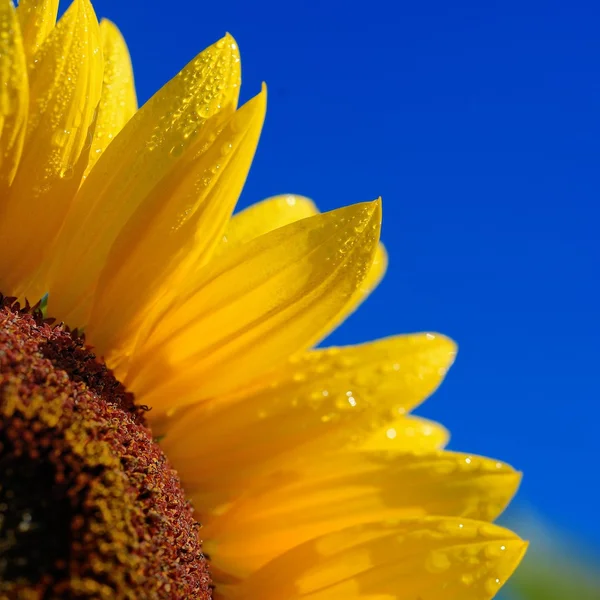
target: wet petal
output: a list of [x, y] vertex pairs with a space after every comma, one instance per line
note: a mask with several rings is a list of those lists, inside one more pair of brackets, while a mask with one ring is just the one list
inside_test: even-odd
[[211, 507], [206, 505], [204, 490], [214, 491], [220, 486], [227, 486], [229, 474], [235, 467], [222, 472], [220, 480], [209, 485], [203, 484], [195, 494], [193, 484], [183, 477], [184, 484], [197, 509], [203, 514], [204, 535], [208, 542], [207, 550], [218, 566], [219, 556], [237, 556], [235, 576], [246, 576], [280, 554], [311, 539], [343, 528], [374, 521], [383, 522], [393, 519], [438, 515], [456, 516], [491, 521], [502, 512], [517, 490], [521, 475], [510, 467], [493, 459], [449, 452], [389, 454], [369, 452], [341, 452], [327, 455], [306, 455], [263, 477], [256, 476], [227, 511], [218, 506], [211, 514]]
[[276, 600], [329, 600], [346, 599], [381, 600], [389, 598], [400, 600], [490, 600], [511, 575], [525, 553], [528, 544], [510, 531], [500, 527], [462, 519], [433, 517], [387, 524], [364, 525], [329, 534], [298, 547], [271, 562], [238, 586], [217, 585], [217, 598]]
[[[251, 206], [233, 217], [220, 245], [217, 249], [216, 255], [224, 253], [263, 234], [301, 219], [318, 214], [318, 209], [312, 201], [304, 197], [290, 194], [273, 197]], [[387, 268], [388, 260], [385, 247], [380, 243], [375, 254], [369, 273], [357, 291], [324, 328], [319, 338], [323, 338], [332, 331], [352, 313], [356, 310], [359, 306], [381, 281]]]
[[86, 330], [88, 338], [100, 354], [113, 365], [124, 349], [132, 346], [145, 324], [151, 328], [162, 316], [160, 298], [165, 295], [180, 296], [184, 284], [195, 270], [196, 265], [204, 262], [220, 239], [243, 186], [257, 146], [266, 110], [266, 90], [233, 114], [211, 145], [198, 156], [182, 160], [168, 181], [149, 196], [116, 240], [101, 275], [91, 316]]
[[0, 90], [0, 212], [9, 187], [13, 180], [20, 159], [26, 128], [29, 95], [26, 64], [21, 35], [15, 10], [10, 0], [0, 0], [0, 80], [2, 84]]
[[[98, 278], [115, 241], [128, 222], [151, 194], [167, 180], [182, 161], [201, 154], [206, 144], [214, 139], [236, 108], [240, 82], [240, 65], [237, 45], [231, 36], [226, 36], [200, 54], [138, 111], [103, 153], [79, 191], [73, 210], [69, 214], [56, 248], [50, 273], [49, 312], [75, 327], [86, 324]], [[164, 189], [166, 198], [170, 190]]]
[[217, 256], [233, 249], [268, 232], [308, 217], [318, 214], [318, 209], [311, 200], [302, 196], [287, 194], [266, 199], [247, 208], [232, 217], [228, 225], [216, 252]]
[[11, 293], [26, 294], [33, 300], [38, 300], [25, 285], [38, 267], [56, 236], [78, 186], [86, 163], [90, 144], [90, 130], [101, 91], [103, 66], [98, 23], [89, 0], [75, 0], [57, 26], [51, 32], [36, 54], [35, 63], [29, 73], [30, 91], [30, 105], [25, 144], [19, 168], [13, 184], [0, 225], [0, 270], [7, 281]]
[[[454, 359], [456, 347], [451, 340], [438, 334], [418, 334], [392, 337], [363, 345], [315, 350], [295, 358], [254, 386], [244, 391], [238, 399], [201, 404], [168, 423], [168, 434], [164, 441], [166, 452], [183, 473], [195, 470], [196, 464], [202, 464], [205, 477], [216, 477], [225, 470], [240, 479], [240, 486], [267, 462], [300, 451], [310, 442], [311, 448], [330, 449], [364, 442], [382, 427], [390, 428], [398, 417], [413, 409], [435, 391]], [[203, 438], [202, 444], [192, 443], [199, 435]]]
[[400, 452], [414, 450], [427, 451], [441, 449], [448, 443], [450, 435], [446, 428], [438, 423], [414, 416], [401, 417], [389, 423], [375, 431], [368, 437], [356, 445], [362, 450]]
[[84, 177], [86, 176], [97, 161], [103, 151], [135, 113], [137, 109], [137, 99], [135, 89], [133, 73], [129, 54], [125, 41], [117, 27], [111, 22], [105, 19], [100, 22], [100, 30], [104, 60], [104, 72], [102, 90], [89, 160]]
[[351, 315], [374, 290], [382, 280], [387, 269], [388, 261], [387, 253], [383, 244], [379, 244], [370, 268], [369, 273], [355, 293], [341, 309], [323, 329], [318, 339], [322, 339], [333, 331]]
[[352, 206], [302, 220], [264, 235], [211, 263], [194, 293], [171, 308], [157, 325], [144, 347], [134, 358], [126, 383], [137, 395], [139, 400], [152, 405], [158, 413], [178, 404], [190, 403], [238, 388], [265, 372], [285, 363], [289, 356], [313, 344], [323, 327], [355, 291], [367, 274], [378, 241], [381, 217], [380, 203], [376, 201]]
[[58, 12], [59, 0], [19, 0], [17, 11], [19, 18], [23, 39], [24, 48], [28, 59], [31, 59], [46, 39], [55, 26]]

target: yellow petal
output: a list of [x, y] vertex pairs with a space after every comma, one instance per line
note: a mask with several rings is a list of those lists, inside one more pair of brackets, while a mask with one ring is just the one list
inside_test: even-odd
[[401, 417], [395, 420], [374, 432], [366, 439], [356, 446], [363, 450], [401, 452], [415, 450], [429, 451], [443, 448], [448, 443], [450, 436], [446, 428], [439, 424], [419, 417], [413, 416], [409, 417]]
[[318, 339], [322, 339], [327, 335], [334, 330], [352, 314], [373, 291], [382, 280], [387, 269], [388, 261], [387, 253], [384, 246], [380, 243], [375, 254], [367, 276], [363, 281], [361, 285], [348, 301], [323, 329]]
[[[342, 452], [334, 454], [306, 456], [264, 478], [255, 478], [253, 487], [241, 490], [242, 494], [225, 513], [220, 507], [212, 515], [204, 504], [202, 490], [195, 495], [186, 484], [186, 489], [203, 518], [206, 551], [211, 555], [212, 564], [237, 576], [246, 576], [280, 554], [313, 538], [347, 527], [370, 522], [430, 515], [458, 516], [489, 521], [495, 519], [504, 509], [517, 490], [521, 475], [510, 467], [493, 459], [449, 452], [392, 454], [368, 452]], [[223, 471], [222, 478], [227, 486], [229, 471]]]
[[0, 270], [8, 283], [10, 293], [25, 293], [22, 287], [35, 271], [56, 236], [77, 188], [86, 163], [90, 144], [89, 132], [100, 95], [103, 68], [99, 29], [95, 14], [89, 0], [75, 0], [58, 25], [51, 32], [36, 54], [36, 62], [29, 73], [30, 89], [30, 106], [25, 145], [20, 163], [0, 225]]
[[[312, 201], [304, 197], [295, 195], [284, 195], [271, 198], [251, 206], [233, 217], [220, 245], [215, 253], [219, 255], [253, 239], [263, 234], [301, 219], [317, 214], [318, 210]], [[360, 305], [379, 283], [383, 277], [387, 268], [387, 255], [384, 246], [380, 243], [375, 254], [370, 270], [357, 291], [324, 328], [318, 339], [323, 338], [340, 324]]]
[[2, 205], [15, 174], [21, 154], [25, 133], [28, 108], [28, 87], [26, 61], [18, 21], [11, 0], [0, 0], [0, 80], [2, 84], [0, 88], [0, 215], [2, 210]]
[[[204, 477], [211, 479], [226, 471], [243, 487], [267, 461], [282, 460], [293, 451], [301, 452], [308, 441], [322, 449], [330, 449], [363, 442], [381, 427], [392, 427], [395, 420], [419, 404], [435, 391], [454, 359], [457, 346], [443, 335], [417, 334], [393, 337], [362, 345], [310, 351], [286, 364], [260, 384], [244, 392], [241, 398], [227, 402], [205, 402], [170, 422], [167, 434], [163, 442], [167, 453], [183, 476], [196, 472], [198, 463], [204, 465], [202, 471]], [[196, 444], [199, 435], [203, 444]]]
[[85, 325], [91, 308], [91, 300], [101, 271], [116, 239], [129, 220], [136, 218], [136, 213], [148, 196], [166, 181], [180, 162], [203, 152], [204, 145], [213, 139], [236, 108], [240, 81], [240, 65], [237, 45], [231, 36], [227, 36], [202, 52], [134, 115], [103, 153], [79, 190], [73, 210], [69, 214], [54, 253], [50, 277], [49, 313], [75, 327]]
[[381, 219], [380, 201], [351, 206], [296, 222], [262, 236], [209, 264], [195, 292], [172, 307], [159, 322], [142, 350], [136, 355], [125, 382], [141, 401], [154, 407], [157, 412], [227, 392], [284, 363], [289, 356], [313, 344], [315, 336], [355, 291], [365, 277], [377, 245]]
[[19, 17], [25, 51], [28, 58], [31, 59], [46, 39], [55, 26], [59, 4], [59, 0], [19, 0], [17, 12]]
[[318, 214], [318, 209], [311, 200], [302, 196], [288, 194], [273, 197], [252, 205], [231, 218], [221, 242], [216, 251], [216, 255], [229, 251], [268, 232], [308, 217]]
[[[155, 320], [159, 319], [161, 314], [169, 304], [176, 302], [182, 297], [188, 296], [195, 290], [202, 275], [202, 268], [207, 262], [263, 234], [301, 219], [319, 214], [311, 200], [298, 196], [287, 195], [271, 198], [252, 206], [229, 219], [225, 230], [219, 242], [213, 247], [207, 248], [202, 257], [197, 257], [195, 252], [189, 252], [187, 258], [171, 276], [166, 287], [170, 288], [163, 298], [154, 308]], [[232, 178], [241, 175], [245, 175], [245, 171], [229, 168], [227, 172], [228, 188], [235, 189]], [[129, 359], [113, 358], [115, 365], [121, 365]], [[226, 143], [222, 146], [229, 152], [233, 144]], [[218, 221], [218, 226], [223, 223]], [[213, 176], [212, 172], [208, 175]]]
[[198, 264], [202, 264], [220, 239], [243, 186], [257, 146], [266, 110], [266, 90], [233, 114], [210, 146], [204, 149], [200, 156], [182, 160], [170, 177], [167, 185], [162, 185], [150, 195], [116, 240], [100, 277], [95, 301], [86, 331], [87, 337], [98, 352], [106, 357], [111, 365], [111, 356], [134, 342], [144, 323], [151, 327], [161, 316], [156, 300], [169, 293], [180, 295], [184, 283]]
[[308, 542], [277, 558], [238, 586], [217, 585], [216, 598], [234, 598], [238, 600], [341, 600], [490, 600], [511, 575], [526, 551], [527, 543], [510, 531], [497, 526], [456, 518], [433, 517], [387, 524], [372, 524], [339, 531]]
[[134, 114], [137, 109], [137, 100], [131, 63], [129, 54], [125, 41], [117, 27], [111, 22], [105, 19], [100, 22], [100, 30], [104, 60], [104, 73], [102, 91], [98, 109], [98, 113], [90, 155], [89, 161], [84, 177], [87, 175], [103, 151]]

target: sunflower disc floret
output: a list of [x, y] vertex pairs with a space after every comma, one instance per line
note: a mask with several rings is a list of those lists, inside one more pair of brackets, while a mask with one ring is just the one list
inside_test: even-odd
[[145, 425], [144, 409], [135, 405], [132, 397], [76, 335], [61, 326], [52, 327], [30, 312], [24, 312], [4, 301], [0, 313], [0, 597], [5, 598], [209, 598], [210, 583], [206, 561], [201, 552], [197, 523], [181, 489], [179, 479]]

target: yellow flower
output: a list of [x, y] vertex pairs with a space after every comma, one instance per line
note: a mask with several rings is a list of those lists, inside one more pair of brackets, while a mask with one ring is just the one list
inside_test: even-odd
[[[311, 349], [361, 302], [383, 276], [387, 257], [379, 241], [381, 205], [379, 200], [320, 214], [310, 200], [296, 196], [273, 197], [232, 216], [259, 138], [266, 107], [266, 89], [239, 109], [240, 59], [235, 39], [228, 35], [202, 52], [138, 111], [127, 47], [113, 23], [98, 23], [89, 0], [76, 0], [56, 25], [58, 0], [22, 0], [16, 10], [9, 0], [0, 0], [0, 369], [0, 593], [2, 597], [203, 598], [213, 597], [252, 600], [334, 599], [481, 600], [492, 598], [520, 561], [527, 543], [492, 522], [515, 494], [521, 475], [496, 460], [441, 450], [449, 438], [443, 426], [407, 414], [435, 390], [455, 356], [455, 344], [437, 333], [398, 336], [354, 347]], [[47, 314], [66, 324], [50, 327], [26, 302], [44, 298]], [[210, 570], [210, 577], [186, 496], [193, 504]], [[77, 328], [113, 373], [82, 343]]]

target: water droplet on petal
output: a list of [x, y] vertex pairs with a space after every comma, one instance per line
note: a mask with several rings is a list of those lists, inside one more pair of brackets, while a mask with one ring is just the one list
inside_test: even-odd
[[429, 553], [426, 562], [426, 568], [429, 572], [434, 573], [441, 573], [449, 569], [451, 565], [451, 561], [446, 552], [438, 551], [434, 551]]
[[502, 583], [499, 578], [488, 578], [485, 582], [484, 586], [487, 593], [493, 595], [497, 593]]
[[181, 144], [177, 144], [172, 147], [169, 153], [173, 158], [177, 158], [181, 156], [183, 154], [184, 148], [184, 143], [179, 143]]
[[65, 180], [72, 179], [74, 175], [74, 169], [72, 165], [67, 165], [60, 173], [60, 178]]

